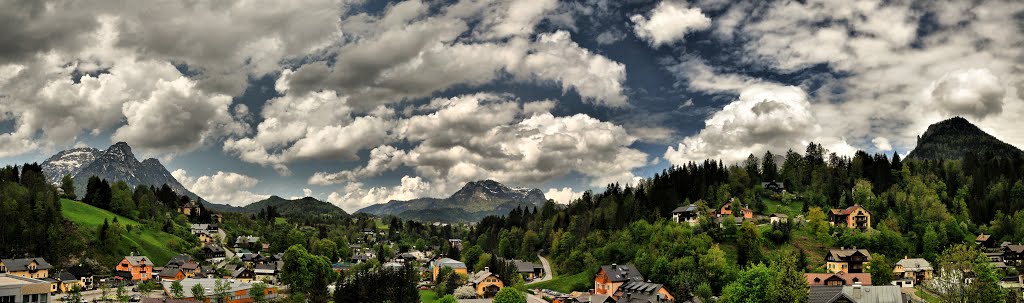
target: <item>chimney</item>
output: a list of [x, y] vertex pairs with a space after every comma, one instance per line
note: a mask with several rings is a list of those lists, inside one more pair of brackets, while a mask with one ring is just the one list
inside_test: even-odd
[[853, 286], [852, 294], [854, 299], [861, 299], [862, 295], [861, 293], [862, 289], [862, 287], [861, 282], [855, 282]]
[[617, 269], [617, 264], [613, 263], [611, 266], [612, 269]]
[[489, 269], [489, 267], [485, 267], [484, 270], [486, 272], [490, 272]]

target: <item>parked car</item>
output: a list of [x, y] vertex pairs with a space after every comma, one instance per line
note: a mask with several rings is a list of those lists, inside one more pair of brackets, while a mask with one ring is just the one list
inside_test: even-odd
[[136, 294], [131, 296], [130, 295], [129, 302], [140, 302], [141, 300], [141, 296]]

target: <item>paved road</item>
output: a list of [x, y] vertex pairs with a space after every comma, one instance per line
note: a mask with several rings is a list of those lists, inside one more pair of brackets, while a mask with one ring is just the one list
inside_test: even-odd
[[528, 293], [526, 293], [527, 302], [530, 303], [546, 303], [548, 302], [535, 295]]
[[526, 284], [532, 284], [550, 280], [552, 279], [552, 273], [550, 265], [548, 260], [542, 256], [538, 255], [539, 260], [540, 258], [545, 275], [541, 279], [537, 279]]

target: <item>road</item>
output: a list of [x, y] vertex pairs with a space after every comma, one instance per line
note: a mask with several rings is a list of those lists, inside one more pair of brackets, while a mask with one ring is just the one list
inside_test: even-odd
[[545, 276], [540, 279], [537, 279], [526, 284], [532, 284], [550, 280], [552, 279], [552, 273], [550, 265], [548, 260], [542, 256], [538, 255], [539, 260], [541, 261]]

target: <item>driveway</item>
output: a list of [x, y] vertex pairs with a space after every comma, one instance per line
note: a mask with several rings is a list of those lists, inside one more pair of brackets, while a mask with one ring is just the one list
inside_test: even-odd
[[552, 273], [551, 268], [549, 262], [545, 257], [538, 255], [539, 260], [541, 261], [544, 272], [544, 277], [540, 278], [525, 284], [532, 284], [550, 280], [552, 279]]

